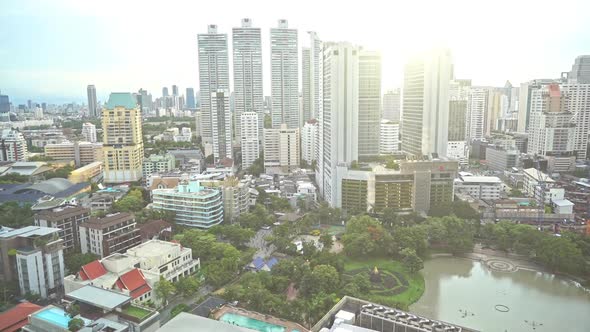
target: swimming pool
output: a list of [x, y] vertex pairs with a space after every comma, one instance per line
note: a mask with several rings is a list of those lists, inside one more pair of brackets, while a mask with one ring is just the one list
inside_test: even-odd
[[[72, 318], [63, 310], [57, 307], [51, 307], [47, 309], [34, 314], [34, 317], [42, 319], [49, 322], [54, 325], [62, 327], [66, 329], [68, 328], [68, 323]], [[86, 326], [90, 321], [83, 319]]]
[[219, 320], [230, 324], [239, 326], [262, 332], [282, 332], [287, 331], [285, 327], [265, 322], [255, 319], [237, 314], [231, 313], [224, 313], [219, 319]]

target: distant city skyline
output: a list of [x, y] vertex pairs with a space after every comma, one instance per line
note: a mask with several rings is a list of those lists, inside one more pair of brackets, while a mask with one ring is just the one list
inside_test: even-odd
[[[169, 2], [127, 2], [103, 1], [97, 6], [70, 0], [49, 2], [7, 0], [0, 5], [0, 88], [14, 104], [22, 104], [29, 100], [52, 103], [73, 102], [86, 103], [86, 86], [95, 84], [98, 101], [105, 102], [110, 92], [147, 90], [156, 97], [164, 86], [178, 85], [180, 91], [198, 85], [197, 34], [206, 33], [208, 24], [217, 24], [220, 33], [226, 33], [231, 42], [231, 28], [239, 27], [242, 18], [251, 18], [254, 26], [261, 28], [262, 42], [264, 96], [270, 95], [270, 28], [276, 27], [278, 19], [288, 19], [290, 27], [298, 29], [299, 48], [309, 46], [308, 31], [316, 31], [320, 39], [326, 41], [345, 41], [381, 52], [383, 61], [383, 91], [402, 86], [403, 66], [409, 56], [420, 50], [442, 45], [451, 48], [456, 78], [472, 79], [474, 85], [503, 86], [507, 79], [515, 85], [534, 78], [554, 78], [571, 69], [572, 61], [576, 56], [590, 53], [590, 21], [588, 17], [590, 4], [581, 0], [565, 0], [556, 5], [547, 1], [525, 2], [498, 1], [481, 12], [473, 2], [461, 0], [443, 2], [425, 1], [386, 4], [378, 1], [364, 1], [361, 6], [342, 6], [336, 1], [300, 1], [289, 3], [226, 1], [223, 7], [232, 10], [217, 11], [212, 8], [220, 4]], [[560, 24], [544, 25], [559, 20]]]

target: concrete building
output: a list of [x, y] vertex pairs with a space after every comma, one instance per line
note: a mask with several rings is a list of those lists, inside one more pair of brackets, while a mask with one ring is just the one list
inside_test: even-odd
[[288, 128], [287, 124], [283, 124], [279, 129], [264, 129], [264, 165], [265, 173], [270, 174], [287, 174], [299, 168], [300, 154], [300, 146], [299, 129], [296, 128], [292, 129]]
[[261, 112], [243, 112], [241, 115], [241, 135], [240, 139], [241, 143], [242, 163], [242, 169], [246, 169], [252, 165], [260, 156], [260, 128], [259, 121]]
[[96, 89], [94, 85], [88, 85], [87, 88], [88, 110], [88, 115], [91, 117], [96, 118], [101, 116], [99, 113], [98, 108], [96, 92]]
[[563, 188], [556, 187], [556, 182], [548, 175], [534, 168], [528, 168], [523, 170], [523, 192], [529, 197], [534, 198], [537, 202], [541, 202], [541, 198], [545, 204], [550, 204], [554, 199], [561, 200], [565, 198], [565, 192]]
[[469, 125], [469, 99], [471, 88], [471, 80], [465, 80], [455, 79], [450, 82], [449, 103], [448, 137], [447, 148], [447, 156], [449, 159], [458, 160], [461, 165], [467, 164], [469, 159], [469, 147], [467, 133], [467, 129]]
[[74, 184], [78, 183], [87, 182], [98, 182], [99, 179], [102, 178], [103, 172], [103, 162], [99, 161], [94, 162], [76, 169], [71, 172], [68, 178]]
[[12, 129], [2, 129], [0, 132], [0, 161], [26, 161], [28, 155], [27, 144], [25, 139], [23, 135], [19, 131]]
[[318, 118], [322, 105], [322, 85], [323, 77], [322, 42], [317, 35], [318, 34], [310, 30], [309, 34], [310, 46], [302, 48], [302, 118], [301, 123], [304, 123], [309, 120]]
[[488, 112], [490, 93], [490, 89], [483, 87], [472, 87], [469, 92], [468, 106], [467, 127], [466, 138], [471, 142], [475, 140], [483, 140], [486, 135], [490, 135], [490, 132], [486, 132], [486, 115]]
[[96, 143], [97, 141], [96, 126], [93, 124], [88, 122], [83, 124], [82, 129], [82, 136], [84, 137], [85, 141], [92, 143]]
[[105, 105], [102, 113], [103, 139], [104, 179], [104, 183], [115, 183], [132, 182], [140, 180], [142, 176], [142, 166], [144, 154], [141, 115], [141, 111], [135, 99], [130, 93], [111, 93], [108, 101]]
[[359, 87], [359, 48], [343, 41], [342, 43], [327, 43], [324, 48], [323, 77], [323, 107], [319, 122], [319, 138], [318, 175], [316, 179], [322, 196], [332, 207], [337, 206], [340, 199], [340, 185], [337, 179], [336, 171], [338, 166], [342, 164], [349, 164], [358, 159], [358, 151]]
[[482, 176], [460, 175], [459, 178], [455, 179], [454, 186], [454, 192], [466, 194], [476, 199], [487, 200], [497, 200], [501, 198], [502, 188], [502, 182], [498, 177], [490, 176]]
[[133, 215], [128, 213], [114, 213], [101, 218], [91, 218], [87, 221], [79, 225], [80, 244], [82, 253], [92, 253], [101, 257], [105, 257], [114, 253], [123, 253], [128, 249], [133, 247], [141, 243], [141, 237]]
[[256, 121], [260, 132], [263, 128], [263, 90], [261, 36], [261, 29], [252, 27], [252, 20], [248, 18], [244, 18], [241, 23], [241, 27], [232, 28], [233, 58], [234, 99], [235, 117], [235, 135], [237, 144], [241, 144], [244, 136], [241, 131], [242, 125], [241, 117], [244, 112], [255, 112], [261, 121]]
[[191, 110], [196, 109], [195, 94], [194, 90], [192, 87], [188, 87], [187, 89], [186, 87], [186, 108], [191, 109]]
[[222, 191], [223, 203], [224, 220], [228, 222], [232, 222], [242, 214], [249, 211], [250, 203], [250, 188], [247, 180], [240, 180], [234, 176], [229, 176], [222, 180], [210, 180], [212, 181], [205, 180], [201, 181], [201, 185], [206, 188], [216, 189]]
[[574, 138], [574, 149], [577, 160], [586, 160], [589, 141], [590, 123], [590, 83], [568, 83], [561, 84], [561, 91], [569, 96], [568, 103], [568, 111], [575, 115], [572, 121], [576, 124]]
[[166, 154], [164, 155], [151, 155], [147, 158], [144, 159], [143, 164], [143, 178], [146, 179], [153, 173], [163, 173], [171, 171], [175, 168], [175, 157], [171, 154]]
[[173, 189], [156, 189], [152, 191], [153, 202], [151, 208], [159, 210], [175, 212], [176, 223], [191, 227], [204, 228], [206, 229], [221, 223], [224, 217], [223, 204], [223, 199], [221, 191], [217, 189], [204, 188], [199, 181], [184, 181]]
[[306, 121], [301, 131], [301, 152], [302, 156], [301, 159], [305, 161], [308, 165], [312, 165], [312, 164], [316, 159], [316, 153], [318, 133], [318, 123], [315, 119], [311, 119]]
[[576, 58], [568, 77], [572, 82], [583, 84], [590, 84], [590, 55], [581, 55]]
[[502, 172], [518, 165], [519, 156], [519, 152], [516, 150], [507, 150], [500, 147], [492, 145], [488, 145], [485, 149], [485, 158], [487, 161], [488, 169], [494, 171], [498, 172]]
[[184, 247], [178, 243], [169, 242], [157, 240], [150, 240], [126, 251], [126, 255], [130, 257], [134, 258], [138, 261], [140, 269], [156, 273], [168, 280], [172, 282], [177, 282], [181, 277], [185, 277], [195, 273], [200, 266], [200, 258], [193, 259], [192, 253], [192, 249]]
[[67, 206], [65, 207], [42, 211], [35, 215], [34, 222], [36, 226], [56, 228], [59, 229], [58, 235], [63, 241], [63, 249], [67, 252], [81, 249], [80, 248], [79, 225], [87, 221], [90, 216], [90, 209], [79, 207]]
[[396, 122], [385, 119], [381, 121], [380, 130], [380, 142], [379, 146], [380, 154], [391, 154], [400, 150], [400, 141], [399, 137], [400, 131], [400, 126], [398, 122]]
[[300, 128], [299, 111], [299, 99], [298, 39], [298, 30], [288, 28], [288, 21], [284, 19], [279, 19], [277, 28], [272, 28], [270, 32], [271, 52], [271, 87], [272, 109], [272, 127], [275, 129], [280, 129], [282, 124], [286, 124], [288, 129], [296, 129]]
[[104, 155], [102, 143], [78, 142], [74, 142], [64, 141], [66, 142], [45, 145], [44, 150], [45, 157], [49, 157], [56, 161], [74, 161], [75, 165], [78, 167], [90, 164], [99, 161], [103, 161]]
[[212, 141], [214, 160], [218, 161], [225, 158], [233, 158], [232, 133], [232, 116], [230, 111], [229, 90], [218, 90], [211, 94], [211, 103], [210, 107], [211, 113], [211, 127]]
[[401, 117], [401, 94], [399, 88], [394, 90], [390, 90], [383, 94], [382, 105], [382, 120], [388, 120], [396, 122], [399, 122]]
[[229, 72], [228, 55], [227, 34], [218, 33], [216, 25], [208, 25], [208, 34], [198, 34], [199, 85], [201, 98], [200, 103], [202, 126], [201, 124], [203, 143], [212, 143], [212, 108], [215, 103], [211, 98], [219, 89], [229, 91]]
[[446, 156], [447, 152], [449, 109], [449, 83], [452, 77], [452, 64], [450, 51], [445, 49], [432, 52], [413, 59], [405, 66], [404, 73], [403, 106], [402, 133], [402, 151], [418, 156], [429, 155], [433, 153], [441, 157]]
[[381, 55], [377, 52], [365, 50], [361, 48], [358, 59], [358, 100], [359, 104], [358, 109], [358, 158], [360, 161], [367, 160], [375, 160], [379, 155], [381, 112]]
[[63, 283], [64, 273], [63, 246], [63, 240], [59, 238], [60, 229], [34, 226], [27, 226], [19, 229], [12, 229], [5, 227], [0, 228], [0, 255], [2, 267], [0, 274], [2, 281], [9, 281], [18, 280], [20, 292], [23, 296], [28, 293], [39, 295], [42, 299], [58, 293]]

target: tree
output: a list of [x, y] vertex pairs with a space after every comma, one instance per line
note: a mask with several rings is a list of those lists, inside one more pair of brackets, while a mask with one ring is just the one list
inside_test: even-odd
[[330, 250], [333, 245], [333, 239], [332, 235], [328, 234], [324, 234], [319, 237], [320, 244], [321, 242], [323, 246], [323, 250], [328, 251]]
[[424, 267], [422, 259], [419, 257], [414, 249], [406, 248], [404, 248], [400, 253], [403, 258], [402, 259], [404, 266], [407, 268], [410, 273], [414, 273], [420, 270]]
[[425, 253], [428, 246], [427, 243], [427, 236], [428, 238], [427, 230], [424, 226], [420, 225], [420, 226], [407, 227], [399, 228], [395, 229], [394, 234], [395, 241], [400, 248], [409, 248], [415, 250], [417, 254], [422, 255]]
[[172, 294], [174, 294], [176, 290], [174, 284], [167, 280], [162, 276], [161, 276], [159, 281], [155, 283], [155, 288], [154, 290], [157, 298], [161, 300], [162, 302], [166, 303]]
[[62, 167], [54, 170], [43, 173], [45, 179], [59, 178], [63, 178], [67, 179], [71, 173], [74, 169], [74, 167], [69, 165]]
[[368, 273], [358, 273], [353, 277], [352, 282], [361, 294], [365, 294], [369, 292], [371, 288], [371, 282]]
[[188, 276], [179, 279], [175, 286], [177, 293], [185, 297], [193, 296], [198, 293], [200, 285], [200, 281], [196, 277], [192, 276]]
[[231, 244], [237, 247], [241, 248], [245, 248], [245, 243], [249, 241], [255, 234], [253, 230], [248, 228], [244, 228], [239, 225], [220, 225], [212, 227], [209, 231], [214, 234], [218, 235], [230, 241]]
[[68, 323], [68, 330], [74, 332], [78, 331], [83, 328], [85, 324], [83, 320], [80, 318], [73, 318], [75, 319], [71, 319]]
[[0, 184], [6, 184], [21, 183], [25, 183], [29, 180], [29, 176], [23, 175], [16, 173], [11, 173], [1, 176], [0, 177]]
[[33, 212], [30, 204], [26, 204], [20, 205], [19, 202], [10, 201], [0, 205], [0, 216], [2, 216], [2, 226], [5, 226], [15, 228], [20, 228], [34, 224], [33, 223]]
[[182, 312], [188, 312], [190, 309], [190, 307], [184, 303], [180, 303], [172, 308], [170, 312], [170, 318], [172, 318], [176, 316]]
[[205, 163], [209, 165], [213, 164], [214, 162], [214, 155], [212, 154], [208, 156], [205, 159]]
[[554, 271], [558, 271], [572, 273], [576, 273], [581, 271], [585, 263], [581, 251], [572, 241], [567, 238], [548, 235], [540, 242], [536, 251], [538, 260]]
[[124, 212], [139, 212], [144, 208], [146, 204], [143, 191], [140, 189], [132, 189], [122, 198], [119, 201], [115, 202], [113, 207], [115, 211]]
[[261, 151], [259, 158], [256, 159], [252, 164], [246, 171], [246, 173], [254, 175], [256, 177], [260, 176], [260, 174], [264, 172], [264, 161], [263, 154]]
[[302, 280], [300, 287], [302, 293], [308, 296], [322, 292], [330, 294], [336, 292], [340, 286], [340, 277], [338, 271], [333, 266], [327, 265], [316, 265], [313, 269], [305, 274]]
[[74, 274], [81, 270], [81, 267], [95, 260], [99, 259], [99, 257], [92, 253], [88, 253], [84, 254], [80, 253], [69, 253], [65, 255], [64, 260], [65, 266], [69, 272]]

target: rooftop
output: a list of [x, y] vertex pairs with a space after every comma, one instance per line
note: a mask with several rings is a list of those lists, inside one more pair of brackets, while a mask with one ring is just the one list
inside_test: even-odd
[[41, 306], [31, 303], [27, 302], [23, 302], [18, 304], [17, 306], [11, 309], [0, 314], [0, 331], [6, 332], [10, 332], [17, 331], [24, 326], [28, 324], [28, 316], [42, 308]]
[[196, 330], [195, 327], [198, 327], [198, 331], [203, 332], [253, 332], [253, 330], [231, 325], [227, 323], [195, 315], [182, 312], [160, 328], [157, 332], [192, 332]]
[[131, 256], [140, 257], [158, 257], [163, 255], [168, 252], [183, 248], [177, 243], [169, 242], [158, 240], [151, 240], [134, 247], [127, 250], [127, 254]]
[[90, 218], [90, 220], [84, 223], [80, 224], [80, 226], [97, 229], [103, 229], [134, 219], [134, 215], [128, 213], [122, 212], [110, 214], [102, 218]]
[[566, 199], [556, 199], [551, 201], [557, 206], [561, 207], [565, 207], [574, 206], [574, 203]]
[[118, 307], [128, 303], [131, 301], [131, 297], [123, 294], [100, 288], [89, 285], [88, 285], [66, 294], [66, 297], [100, 308], [111, 311]]
[[61, 230], [57, 228], [44, 227], [36, 226], [27, 226], [22, 228], [6, 232], [0, 233], [0, 238], [23, 237], [27, 238], [31, 237], [35, 237], [48, 235], [53, 233], [57, 233]]
[[502, 183], [501, 179], [497, 177], [493, 176], [461, 176], [461, 181], [465, 183], [493, 183], [498, 184]]
[[65, 206], [67, 207], [43, 211], [38, 214], [37, 219], [42, 219], [50, 221], [59, 221], [79, 215], [86, 213], [90, 215], [90, 209], [81, 207]]
[[541, 181], [549, 183], [551, 183], [555, 182], [553, 179], [546, 174], [534, 168], [528, 168], [523, 170], [525, 174], [531, 177], [535, 180], [537, 181]]
[[107, 102], [104, 107], [105, 109], [109, 109], [111, 110], [117, 107], [122, 107], [129, 110], [137, 108], [137, 102], [135, 98], [130, 93], [126, 92], [115, 92], [111, 93]]

